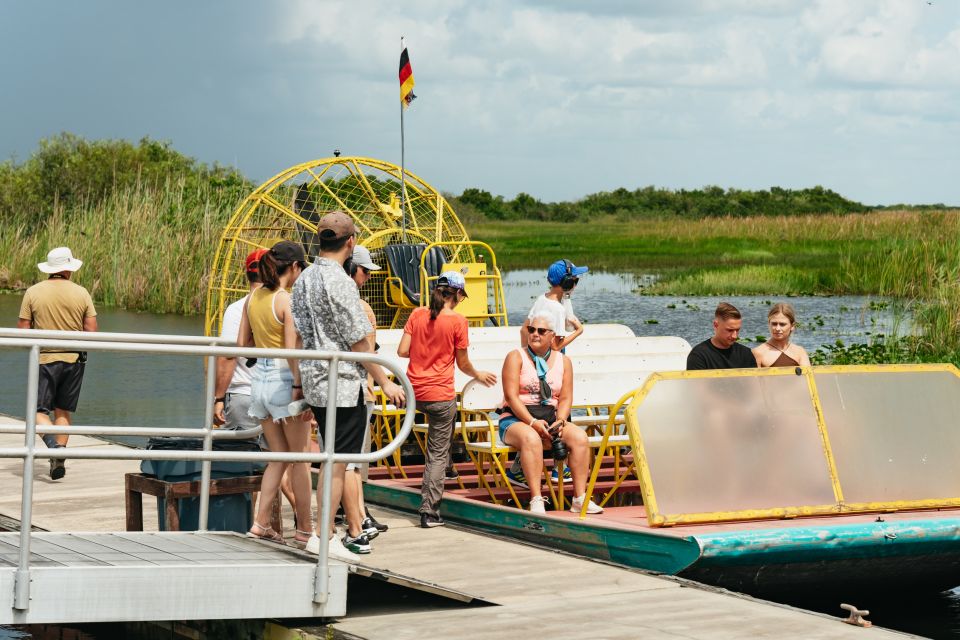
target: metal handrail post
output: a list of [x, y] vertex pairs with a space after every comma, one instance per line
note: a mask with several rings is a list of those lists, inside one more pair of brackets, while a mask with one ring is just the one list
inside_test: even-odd
[[327, 602], [329, 595], [329, 543], [331, 511], [331, 488], [333, 477], [333, 467], [336, 463], [331, 459], [334, 452], [335, 426], [337, 407], [337, 392], [339, 368], [339, 357], [334, 357], [329, 360], [327, 398], [324, 431], [324, 451], [327, 455], [327, 461], [322, 464], [322, 488], [320, 494], [319, 515], [320, 521], [317, 527], [324, 535], [320, 540], [315, 581], [314, 602], [322, 604]]
[[25, 442], [26, 454], [23, 459], [22, 472], [22, 487], [19, 559], [14, 582], [14, 609], [26, 611], [29, 607], [30, 593], [30, 559], [34, 465], [35, 461], [34, 454], [36, 434], [37, 401], [39, 374], [39, 346], [34, 345], [30, 349], [28, 366], [27, 395], [25, 423]]
[[[204, 395], [205, 403], [205, 414], [203, 432], [203, 449], [206, 453], [212, 450], [213, 440], [213, 399], [215, 394], [216, 376], [216, 356], [210, 355], [207, 359], [206, 386]], [[204, 460], [201, 464], [201, 472], [198, 523], [198, 532], [204, 532], [208, 531], [210, 485], [212, 461]], [[216, 342], [211, 342], [211, 346], [217, 347]]]

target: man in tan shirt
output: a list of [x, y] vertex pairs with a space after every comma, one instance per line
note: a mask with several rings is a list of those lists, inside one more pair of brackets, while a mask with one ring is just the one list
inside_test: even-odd
[[[84, 287], [70, 281], [71, 275], [81, 267], [82, 261], [75, 259], [68, 247], [58, 247], [48, 252], [47, 261], [38, 264], [38, 268], [49, 277], [27, 289], [21, 305], [17, 327], [23, 329], [78, 331], [97, 331], [96, 311], [89, 293]], [[42, 349], [40, 356], [39, 378], [37, 404], [37, 423], [43, 425], [70, 426], [72, 413], [76, 410], [86, 362], [86, 353], [59, 351], [55, 349]], [[55, 480], [61, 479], [66, 473], [63, 459], [50, 459], [50, 477]], [[68, 435], [43, 436], [44, 443], [51, 448], [66, 447]], [[53, 422], [49, 416], [53, 411]]]

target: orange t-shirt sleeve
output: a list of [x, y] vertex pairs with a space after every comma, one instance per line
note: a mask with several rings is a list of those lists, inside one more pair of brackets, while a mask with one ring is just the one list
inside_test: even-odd
[[454, 345], [455, 349], [467, 349], [469, 345], [468, 330], [468, 324], [466, 318], [462, 316], [459, 316], [454, 335]]

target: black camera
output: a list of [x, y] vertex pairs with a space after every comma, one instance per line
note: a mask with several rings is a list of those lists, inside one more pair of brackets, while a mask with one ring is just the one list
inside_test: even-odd
[[567, 449], [559, 434], [559, 424], [557, 426], [549, 430], [549, 432], [552, 438], [551, 442], [552, 456], [555, 462], [559, 462], [565, 460], [568, 454]]

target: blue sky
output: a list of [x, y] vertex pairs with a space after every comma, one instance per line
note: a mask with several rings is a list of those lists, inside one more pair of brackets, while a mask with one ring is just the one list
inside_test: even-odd
[[400, 36], [406, 36], [419, 96], [407, 113], [407, 167], [439, 189], [456, 194], [473, 185], [511, 198], [520, 190], [550, 202], [621, 187], [691, 188], [710, 184], [741, 188], [826, 186], [868, 204], [960, 202], [960, 2], [949, 0], [697, 0], [572, 2], [426, 0], [405, 2], [229, 1], [147, 3], [99, 0], [79, 2], [0, 0], [0, 158], [25, 159], [43, 137], [67, 130], [90, 138], [164, 139], [202, 161], [233, 165], [255, 180], [265, 179], [293, 164], [331, 155], [332, 150], [400, 162], [397, 68]]

